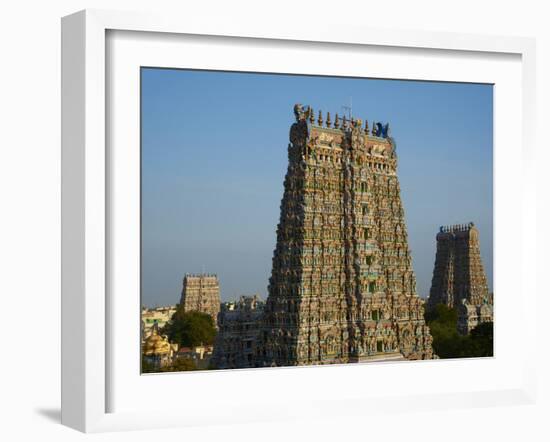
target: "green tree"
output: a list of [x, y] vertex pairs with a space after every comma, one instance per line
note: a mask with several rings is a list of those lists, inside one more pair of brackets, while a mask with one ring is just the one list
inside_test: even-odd
[[441, 304], [431, 310], [425, 312], [425, 318], [431, 332], [433, 339], [433, 347], [436, 354], [442, 359], [449, 358], [484, 357], [493, 355], [493, 323], [484, 323], [479, 325], [471, 331], [470, 335], [466, 336], [460, 335], [457, 330], [458, 315], [456, 310], [445, 305]]
[[455, 309], [450, 308], [443, 304], [440, 304], [430, 311], [426, 312], [425, 318], [430, 328], [433, 339], [433, 347], [436, 354], [441, 358], [453, 358], [460, 357], [462, 342], [461, 336], [457, 333], [457, 313]]
[[194, 361], [190, 358], [176, 358], [171, 364], [164, 367], [159, 372], [171, 372], [190, 371], [197, 370], [197, 367]]
[[196, 311], [184, 312], [181, 304], [170, 320], [163, 329], [163, 333], [167, 335], [170, 341], [186, 347], [194, 347], [200, 345], [213, 345], [216, 334], [216, 330], [213, 319], [210, 315]]
[[486, 357], [493, 356], [493, 322], [486, 322], [476, 326], [470, 333], [470, 339], [468, 351], [471, 356], [476, 357]]
[[447, 326], [453, 325], [456, 329], [456, 325], [458, 318], [457, 312], [455, 308], [450, 308], [444, 304], [438, 304], [434, 308], [430, 310], [426, 310], [425, 316], [425, 320], [428, 322], [436, 321]]

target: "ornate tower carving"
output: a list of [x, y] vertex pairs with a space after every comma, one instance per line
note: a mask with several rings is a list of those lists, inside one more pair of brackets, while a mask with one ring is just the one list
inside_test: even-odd
[[493, 320], [493, 299], [489, 294], [487, 280], [481, 259], [479, 241], [479, 233], [473, 222], [467, 224], [442, 226], [436, 237], [437, 245], [435, 262], [431, 288], [428, 300], [428, 308], [432, 309], [438, 304], [444, 304], [452, 308], [457, 308], [459, 317], [458, 324], [458, 331], [466, 335], [473, 328], [480, 323]]
[[416, 282], [411, 260], [397, 174], [397, 159], [394, 141], [380, 123], [372, 137], [362, 126], [361, 120], [344, 121], [340, 127], [338, 115], [333, 128], [315, 124], [310, 118], [312, 111], [297, 104], [294, 109], [296, 121], [290, 129], [289, 160], [285, 181], [267, 301], [264, 313], [264, 323], [257, 357], [258, 365], [275, 366], [353, 362], [386, 359], [432, 359], [431, 336], [423, 318], [423, 301], [416, 295]]
[[235, 302], [226, 302], [222, 304], [219, 316], [219, 329], [214, 347], [214, 354], [211, 362], [219, 369], [238, 368], [248, 368], [254, 366], [254, 359], [257, 352], [258, 336], [261, 330], [264, 303], [258, 295], [242, 296]]
[[180, 302], [185, 312], [192, 311], [197, 311], [211, 315], [215, 324], [217, 324], [217, 320], [220, 309], [220, 292], [218, 279], [216, 275], [208, 274], [186, 274], [183, 281], [183, 288]]

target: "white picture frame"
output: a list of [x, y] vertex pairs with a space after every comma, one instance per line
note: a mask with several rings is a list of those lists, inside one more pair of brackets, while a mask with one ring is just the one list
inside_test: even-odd
[[[521, 58], [521, 131], [517, 135], [522, 148], [518, 150], [524, 180], [518, 192], [522, 210], [516, 219], [521, 225], [520, 241], [517, 247], [521, 264], [521, 277], [516, 282], [521, 294], [517, 301], [518, 311], [536, 304], [534, 283], [535, 205], [535, 176], [528, 173], [534, 161], [535, 45], [533, 39], [408, 31], [398, 32], [368, 28], [330, 27], [298, 27], [289, 23], [267, 27], [263, 24], [223, 24], [188, 18], [93, 10], [87, 10], [63, 18], [62, 25], [62, 360], [62, 423], [85, 432], [209, 424], [209, 420], [199, 405], [196, 410], [147, 408], [147, 404], [136, 410], [115, 410], [109, 403], [109, 395], [113, 387], [110, 374], [113, 353], [108, 339], [113, 320], [109, 292], [109, 243], [115, 230], [107, 229], [114, 199], [110, 195], [107, 121], [109, 117], [107, 73], [108, 52], [107, 32], [141, 32], [167, 36], [212, 36], [260, 41], [282, 41], [286, 44], [337, 44], [341, 47], [375, 47], [381, 51], [399, 48], [403, 50], [424, 49], [441, 53], [471, 53], [481, 61], [485, 54], [507, 54]], [[327, 413], [364, 415], [377, 411], [407, 410], [410, 406], [438, 409], [469, 406], [474, 400], [479, 405], [496, 405], [502, 403], [531, 403], [535, 396], [535, 373], [534, 360], [536, 323], [524, 324], [522, 360], [509, 384], [453, 393], [395, 394], [371, 396], [362, 391], [352, 396], [335, 393], [325, 398], [312, 398], [307, 408], [301, 403], [283, 410], [276, 400], [273, 407], [257, 407], [257, 402], [240, 396], [233, 405], [245, 421], [253, 421], [321, 416]], [[282, 369], [194, 374], [193, 382], [208, 384], [219, 393], [229, 379], [248, 376], [252, 385], [264, 385], [267, 377], [282, 378], [290, 382], [307, 383], [313, 372], [308, 369]], [[165, 388], [175, 388], [178, 377], [174, 376], [157, 377]], [[385, 365], [386, 370], [407, 370], [413, 376], [419, 365], [412, 363], [409, 367]], [[342, 367], [318, 367], [326, 377], [337, 376]], [[461, 371], [465, 367], [461, 361], [440, 362], [450, 370]], [[348, 367], [345, 376], [352, 378], [364, 367]], [[496, 102], [495, 113], [500, 112]]]

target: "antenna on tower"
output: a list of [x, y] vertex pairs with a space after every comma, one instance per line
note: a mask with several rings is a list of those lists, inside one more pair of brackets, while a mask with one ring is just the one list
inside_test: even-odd
[[344, 115], [345, 115], [347, 111], [348, 115], [348, 119], [351, 121], [352, 117], [352, 97], [350, 97], [350, 102], [349, 106], [343, 105], [341, 107], [344, 111]]

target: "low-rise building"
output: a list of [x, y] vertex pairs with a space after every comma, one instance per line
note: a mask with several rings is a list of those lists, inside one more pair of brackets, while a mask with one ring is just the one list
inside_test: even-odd
[[142, 342], [150, 335], [155, 324], [157, 324], [161, 330], [165, 325], [172, 317], [176, 311], [177, 305], [170, 305], [168, 306], [164, 306], [152, 308], [143, 307], [141, 313], [141, 336]]
[[182, 359], [191, 359], [195, 364], [198, 369], [208, 369], [210, 364], [211, 359], [213, 354], [213, 345], [199, 345], [201, 346], [189, 347], [180, 347], [178, 351], [175, 355], [175, 358]]
[[469, 304], [465, 299], [463, 302], [458, 308], [458, 314], [457, 329], [460, 334], [464, 335], [468, 334], [477, 326], [486, 322], [493, 322], [493, 305], [485, 301], [482, 305], [475, 305]]
[[261, 328], [261, 323], [264, 307], [264, 303], [258, 295], [251, 296], [241, 296], [238, 301], [222, 303], [218, 319], [219, 330], [216, 339], [212, 361], [215, 368], [219, 369], [242, 368], [254, 367], [255, 362], [256, 348]]

